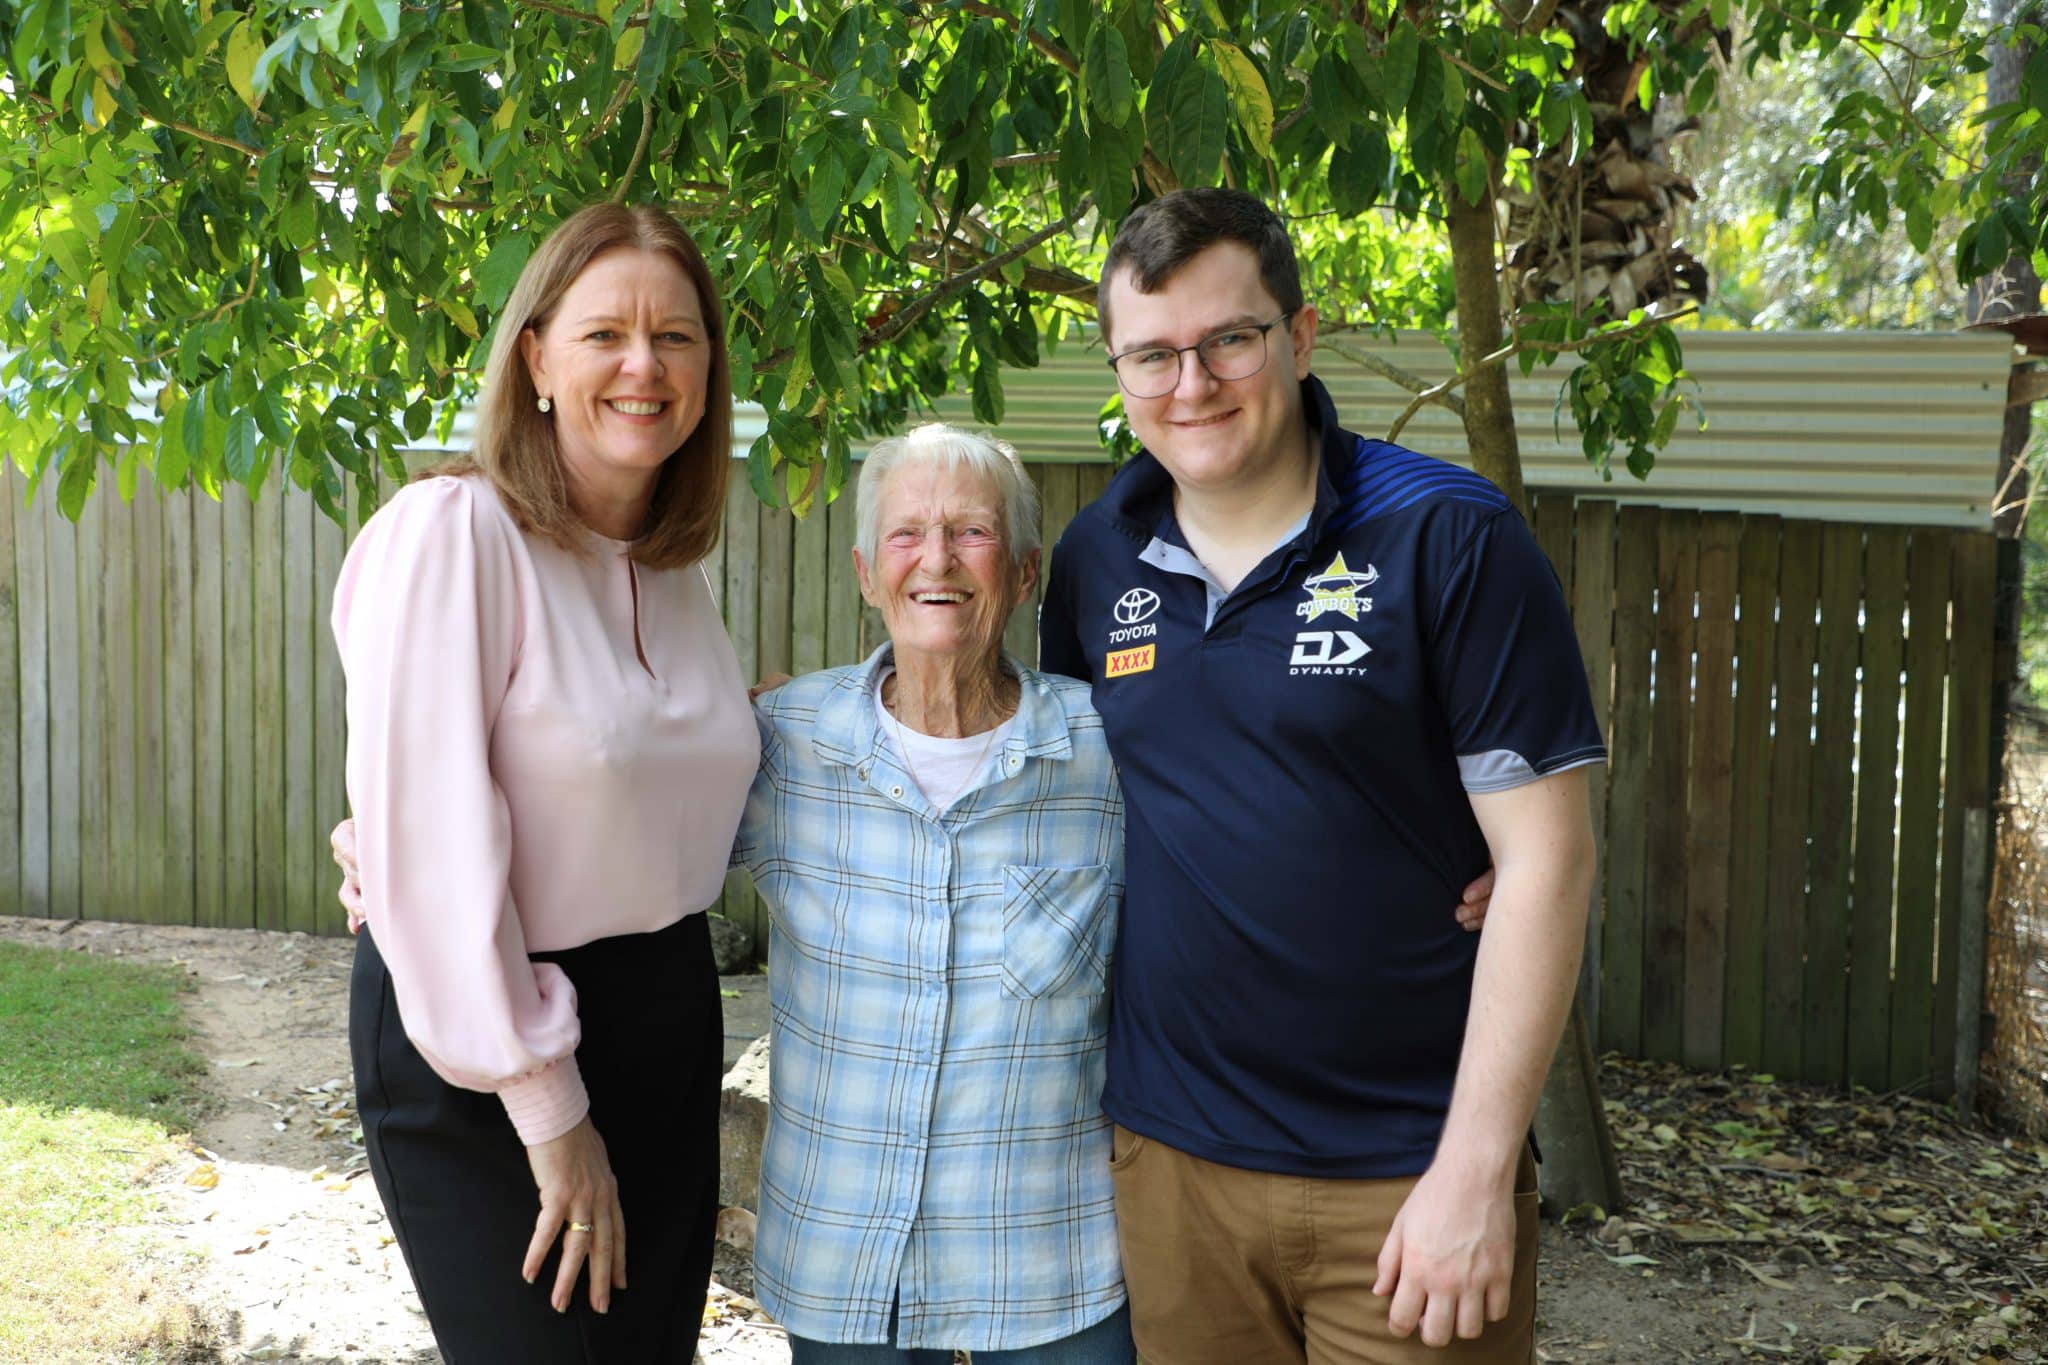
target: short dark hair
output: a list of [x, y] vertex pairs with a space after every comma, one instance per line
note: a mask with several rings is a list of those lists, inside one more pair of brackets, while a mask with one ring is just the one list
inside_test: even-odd
[[1191, 188], [1172, 191], [1142, 206], [1124, 219], [1110, 248], [1101, 273], [1097, 296], [1099, 325], [1105, 338], [1110, 331], [1109, 284], [1118, 271], [1129, 268], [1137, 291], [1150, 294], [1163, 287], [1178, 270], [1203, 251], [1220, 242], [1235, 242], [1250, 248], [1257, 255], [1262, 285], [1286, 313], [1302, 308], [1304, 298], [1294, 249], [1284, 221], [1272, 208], [1251, 193], [1229, 188]]

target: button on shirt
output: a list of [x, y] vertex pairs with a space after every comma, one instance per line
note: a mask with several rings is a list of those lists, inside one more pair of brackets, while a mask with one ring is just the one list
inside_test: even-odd
[[758, 1298], [792, 1333], [829, 1342], [882, 1343], [899, 1302], [896, 1346], [1012, 1350], [1069, 1336], [1111, 1315], [1124, 1301], [1113, 1217], [1108, 1123], [1100, 1108], [1108, 1014], [1106, 983], [1123, 878], [1122, 802], [1106, 744], [1085, 685], [1008, 664], [1022, 682], [1018, 713], [961, 797], [941, 815], [926, 801], [881, 724], [874, 697], [890, 653], [886, 646], [863, 665], [807, 675], [760, 699], [763, 761], [741, 824], [735, 860], [750, 870], [772, 910], [770, 1116], [762, 1158], [755, 1275]]

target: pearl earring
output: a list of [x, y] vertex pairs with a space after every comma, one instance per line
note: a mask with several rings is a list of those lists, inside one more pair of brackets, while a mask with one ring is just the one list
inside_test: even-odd
[[537, 405], [538, 411], [544, 414], [549, 413], [553, 407], [550, 398], [541, 395], [538, 400]]

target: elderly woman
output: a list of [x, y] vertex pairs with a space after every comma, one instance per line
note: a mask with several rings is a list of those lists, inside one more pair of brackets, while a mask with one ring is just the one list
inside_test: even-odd
[[771, 1111], [762, 1159], [755, 1272], [759, 1299], [788, 1328], [795, 1365], [905, 1361], [949, 1365], [956, 1348], [987, 1364], [1124, 1362], [1133, 1359], [1113, 1220], [1109, 1126], [1100, 1109], [1108, 1009], [1105, 989], [1122, 881], [1121, 795], [1086, 684], [1038, 673], [1001, 653], [1004, 624], [1036, 580], [1039, 553], [1036, 491], [1008, 448], [938, 425], [875, 446], [861, 469], [855, 566], [864, 598], [881, 613], [891, 639], [864, 664], [804, 676], [759, 701], [763, 761], [741, 824], [735, 859], [750, 869], [773, 910]]
[[366, 525], [345, 561], [332, 620], [347, 678], [348, 773], [362, 905], [368, 907], [353, 970], [350, 1034], [364, 1137], [376, 1184], [443, 1354], [450, 1363], [690, 1361], [700, 1324], [716, 1209], [716, 1112], [722, 1048], [719, 1001], [703, 908], [717, 899], [758, 751], [742, 680], [699, 561], [716, 540], [729, 464], [731, 400], [720, 301], [699, 252], [670, 217], [606, 204], [575, 213], [532, 256], [499, 319], [485, 377], [475, 455], [404, 489]]

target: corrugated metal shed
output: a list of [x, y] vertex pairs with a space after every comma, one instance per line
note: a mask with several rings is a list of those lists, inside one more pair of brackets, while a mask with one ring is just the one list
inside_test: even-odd
[[[1525, 476], [1531, 486], [1660, 505], [1760, 512], [1830, 520], [1989, 528], [2012, 342], [2000, 333], [1774, 332], [1688, 332], [1681, 337], [1707, 428], [1685, 417], [1648, 481], [1638, 481], [1621, 468], [1604, 484], [1584, 457], [1568, 410], [1553, 416], [1567, 362], [1523, 376], [1511, 370]], [[1000, 432], [1028, 462], [1097, 462], [1104, 458], [1094, 424], [1114, 382], [1093, 340], [1070, 339], [1036, 369], [1005, 372], [1006, 413]], [[1315, 370], [1330, 385], [1347, 426], [1366, 435], [1383, 435], [1411, 396], [1337, 349], [1375, 354], [1434, 384], [1455, 373], [1453, 358], [1427, 333], [1403, 332], [1394, 340], [1348, 334], [1318, 348]], [[1417, 413], [1402, 434], [1402, 443], [1441, 458], [1465, 462], [1461, 419], [1434, 403]], [[735, 449], [742, 454], [766, 426], [758, 405], [736, 408]], [[975, 426], [968, 399], [958, 394], [939, 405], [943, 419]], [[465, 410], [445, 448], [467, 448], [472, 422]]]
[[[1584, 457], [1568, 409], [1553, 417], [1566, 364], [1522, 376], [1510, 370], [1525, 476], [1532, 486], [1663, 505], [1764, 512], [1820, 519], [1989, 528], [2012, 343], [2002, 335], [1932, 333], [1754, 332], [1683, 332], [1684, 357], [1708, 424], [1702, 432], [1688, 415], [1646, 483], [1620, 469], [1604, 484]], [[1007, 407], [1001, 433], [1030, 461], [1100, 461], [1093, 421], [1114, 386], [1099, 347], [1068, 341], [1036, 370], [1005, 372]], [[1324, 344], [1314, 366], [1333, 392], [1347, 427], [1368, 435], [1384, 435], [1411, 395]], [[1403, 333], [1395, 340], [1346, 335], [1336, 339], [1345, 349], [1375, 354], [1433, 383], [1455, 374], [1454, 360], [1426, 333]], [[1402, 444], [1442, 458], [1465, 462], [1461, 419], [1434, 403], [1417, 413], [1402, 434]], [[969, 403], [961, 396], [940, 405], [945, 419], [972, 424]]]

